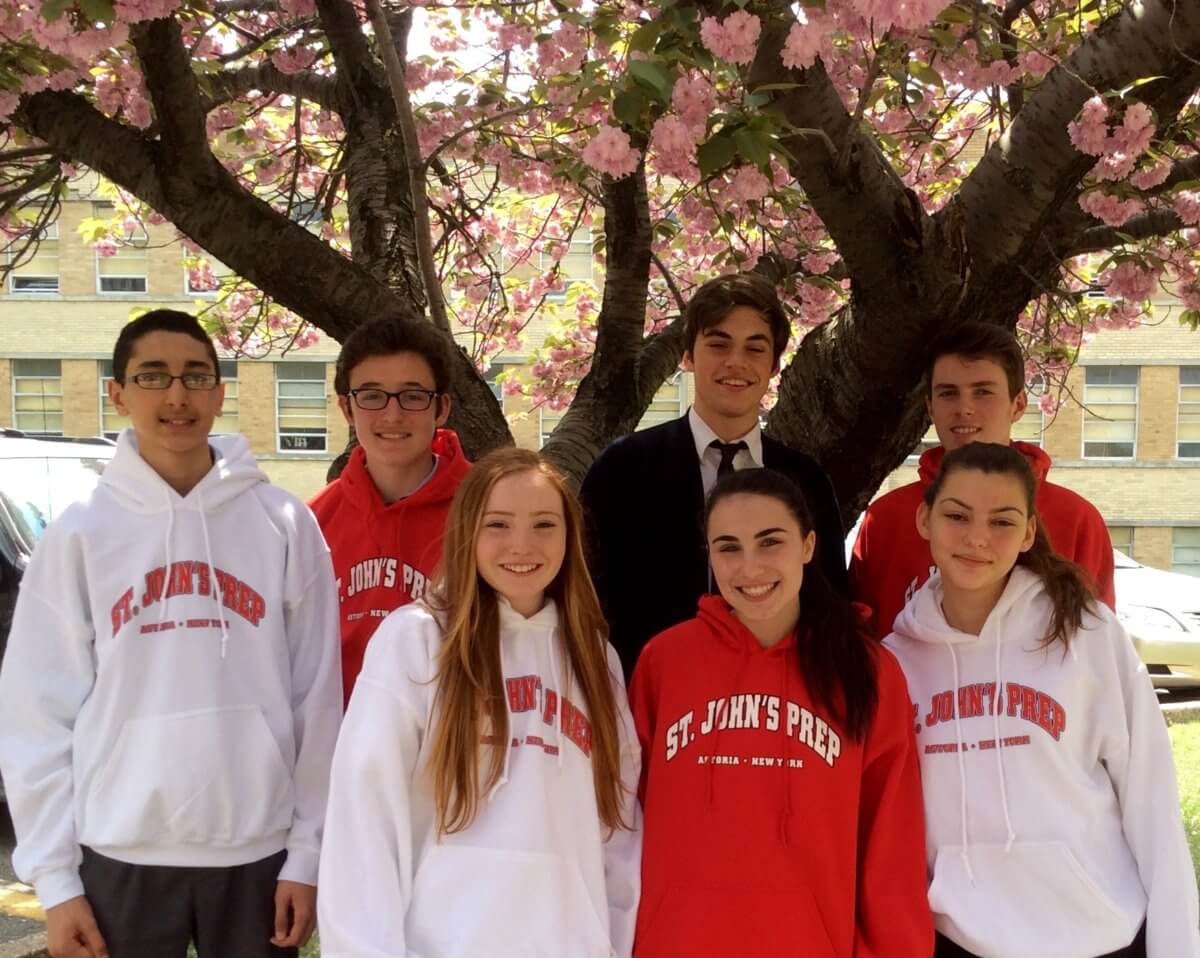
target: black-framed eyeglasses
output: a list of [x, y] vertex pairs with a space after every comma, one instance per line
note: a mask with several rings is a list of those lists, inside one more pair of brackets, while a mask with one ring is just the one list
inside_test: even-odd
[[371, 387], [348, 390], [349, 394], [358, 408], [367, 411], [377, 411], [385, 409], [394, 397], [401, 409], [408, 411], [423, 411], [429, 409], [437, 395], [437, 391], [417, 388], [410, 388], [394, 392]]
[[207, 391], [215, 388], [219, 383], [219, 377], [212, 373], [186, 373], [178, 376], [163, 372], [155, 372], [151, 371], [134, 374], [128, 379], [141, 388], [151, 390], [164, 390], [169, 389], [175, 380], [181, 381], [186, 389]]

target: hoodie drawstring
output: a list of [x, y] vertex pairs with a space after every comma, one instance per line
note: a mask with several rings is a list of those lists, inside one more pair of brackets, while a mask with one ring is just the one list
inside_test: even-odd
[[965, 748], [961, 725], [961, 717], [959, 705], [959, 670], [956, 653], [952, 644], [948, 640], [945, 645], [952, 659], [954, 699], [952, 705], [955, 722], [955, 729], [957, 745], [957, 757], [960, 776], [960, 796], [961, 856], [968, 879], [974, 886], [974, 878], [970, 859], [967, 814], [967, 779], [964, 752]]
[[782, 785], [784, 798], [782, 811], [779, 824], [780, 842], [785, 847], [790, 845], [791, 792], [789, 778], [791, 771], [791, 735], [786, 734], [786, 713], [791, 701], [790, 696], [790, 674], [791, 670], [788, 666], [788, 656], [784, 654], [780, 656], [783, 673], [783, 703], [785, 731], [785, 754], [782, 772]]
[[488, 801], [491, 802], [499, 791], [508, 781], [511, 755], [512, 751], [513, 720], [506, 685], [506, 679], [507, 671], [505, 662], [503, 638], [502, 637], [499, 648], [502, 691], [506, 713], [506, 732], [499, 744], [504, 748], [504, 757], [501, 775], [488, 794]]
[[170, 488], [164, 488], [167, 504], [168, 518], [165, 535], [165, 559], [164, 576], [162, 586], [162, 615], [164, 619], [169, 619], [169, 603], [172, 560], [172, 537], [176, 515], [172, 494]]
[[202, 492], [198, 487], [196, 491], [199, 507], [199, 514], [209, 573], [210, 592], [217, 610], [217, 616], [221, 631], [220, 656], [225, 659], [229, 635], [219, 594], [220, 590], [213, 558], [209, 533], [206, 521]]
[[1005, 850], [1006, 854], [1010, 851], [1016, 837], [1015, 830], [1012, 823], [1008, 801], [1003, 756], [1004, 747], [999, 728], [999, 698], [1002, 688], [1001, 653], [1003, 642], [1001, 637], [997, 635], [995, 657], [995, 674], [996, 690], [993, 694], [993, 709], [994, 731], [1001, 800], [1007, 835]]
[[562, 718], [563, 700], [568, 691], [569, 675], [559, 676], [558, 665], [555, 652], [556, 642], [556, 630], [550, 630], [547, 634], [547, 652], [550, 665], [550, 672], [552, 679], [559, 685], [556, 704], [556, 717], [555, 721], [557, 768], [561, 774], [563, 767], [563, 755], [564, 745], [563, 741]]

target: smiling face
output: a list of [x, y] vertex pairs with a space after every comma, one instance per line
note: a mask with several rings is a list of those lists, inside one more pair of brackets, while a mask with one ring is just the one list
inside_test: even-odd
[[947, 452], [975, 441], [1006, 444], [1010, 442], [1012, 424], [1022, 416], [1026, 407], [1026, 397], [1023, 391], [1014, 397], [1010, 396], [1008, 382], [1004, 369], [999, 363], [986, 358], [972, 359], [955, 354], [946, 354], [935, 361], [930, 379], [930, 395], [926, 398], [927, 409], [941, 443]]
[[734, 307], [719, 323], [698, 333], [692, 350], [684, 354], [683, 366], [694, 373], [696, 412], [720, 437], [730, 439], [746, 434], [757, 420], [762, 399], [777, 368], [774, 361], [771, 328], [763, 314], [753, 307], [741, 305]]
[[[358, 440], [365, 452], [368, 470], [381, 488], [392, 485], [390, 477], [412, 471], [419, 482], [432, 467], [431, 446], [436, 429], [444, 424], [449, 414], [449, 400], [446, 395], [435, 396], [428, 409], [414, 411], [402, 409], [395, 397], [390, 398], [385, 408], [378, 410], [365, 410], [358, 407], [350, 396], [339, 396], [339, 405], [347, 422], [354, 426]], [[410, 389], [435, 391], [434, 375], [427, 361], [416, 352], [403, 352], [393, 354], [368, 356], [349, 372], [349, 390], [373, 388], [394, 392]]]
[[476, 560], [479, 576], [520, 613], [528, 618], [544, 606], [545, 592], [562, 568], [566, 549], [566, 526], [562, 496], [549, 479], [536, 470], [530, 469], [508, 475], [496, 481], [488, 497], [476, 543]]
[[206, 471], [211, 461], [207, 440], [214, 420], [220, 412], [224, 396], [224, 385], [208, 390], [188, 389], [176, 378], [166, 390], [140, 387], [132, 378], [142, 373], [161, 371], [177, 377], [187, 373], [217, 374], [205, 344], [184, 333], [155, 330], [135, 339], [124, 373], [125, 384], [109, 381], [109, 396], [120, 413], [129, 417], [137, 438], [139, 453], [161, 473], [175, 473], [194, 464]]
[[708, 546], [713, 574], [722, 595], [737, 615], [765, 645], [779, 640], [794, 629], [799, 617], [799, 594], [806, 564], [812, 559], [816, 538], [812, 530], [806, 533], [786, 505], [775, 497], [740, 492], [721, 500], [712, 508], [707, 527]]
[[958, 469], [948, 475], [932, 507], [921, 504], [917, 514], [918, 532], [929, 542], [933, 561], [939, 568], [947, 595], [976, 596], [995, 604], [1020, 553], [1027, 551], [1034, 542], [1036, 522], [1029, 514], [1025, 488], [1017, 476], [989, 473], [971, 469]]

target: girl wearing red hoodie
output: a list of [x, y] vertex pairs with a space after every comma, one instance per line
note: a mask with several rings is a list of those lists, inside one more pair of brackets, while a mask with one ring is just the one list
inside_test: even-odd
[[643, 752], [644, 853], [634, 958], [743, 955], [818, 958], [924, 958], [933, 952], [933, 929], [926, 898], [922, 804], [911, 708], [902, 674], [892, 654], [866, 639], [851, 605], [830, 589], [813, 557], [819, 546], [802, 492], [786, 477], [766, 469], [746, 469], [721, 480], [708, 499], [705, 521], [712, 571], [721, 595], [701, 598], [698, 617], [655, 636], [641, 654], [631, 685], [631, 704]]

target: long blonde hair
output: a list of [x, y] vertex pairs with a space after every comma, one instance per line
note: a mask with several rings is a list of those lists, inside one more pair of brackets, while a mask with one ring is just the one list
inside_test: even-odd
[[[591, 753], [596, 800], [601, 820], [610, 830], [623, 826], [617, 703], [606, 655], [607, 628], [584, 558], [582, 510], [563, 477], [536, 452], [507, 447], [491, 453], [475, 464], [459, 487], [450, 510], [443, 545], [443, 559], [426, 601], [444, 619], [445, 635], [437, 660], [434, 724], [430, 760], [439, 835], [465, 830], [476, 817], [481, 797], [499, 781], [510, 736], [500, 653], [498, 595], [477, 572], [476, 547], [487, 503], [497, 481], [528, 470], [542, 474], [557, 489], [562, 499], [566, 531], [566, 548], [562, 567], [545, 593], [557, 603], [560, 639], [592, 726]], [[489, 752], [482, 782], [480, 755], [485, 743]], [[488, 742], [481, 741], [486, 726]]]

